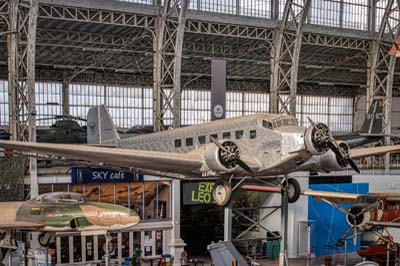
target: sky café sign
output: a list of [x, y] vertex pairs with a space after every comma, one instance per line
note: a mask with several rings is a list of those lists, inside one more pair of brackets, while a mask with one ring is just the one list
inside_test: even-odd
[[77, 168], [73, 167], [71, 170], [72, 183], [75, 184], [103, 183], [107, 183], [130, 182], [143, 182], [143, 174], [139, 173], [135, 173], [120, 171], [116, 171], [108, 169], [96, 168]]

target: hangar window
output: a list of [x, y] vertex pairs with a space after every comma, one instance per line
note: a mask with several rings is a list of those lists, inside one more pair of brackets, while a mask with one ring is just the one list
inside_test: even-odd
[[242, 139], [244, 132], [243, 130], [239, 130], [235, 132], [235, 135], [236, 139]]
[[223, 135], [223, 139], [230, 139], [231, 137], [231, 133], [229, 132], [224, 132]]
[[210, 137], [210, 142], [213, 137], [216, 141], [218, 138], [218, 134], [211, 134]]
[[264, 120], [263, 120], [262, 124], [263, 122], [263, 127], [271, 130], [273, 129], [272, 124], [271, 122]]
[[250, 130], [250, 139], [252, 139], [256, 138], [256, 130]]
[[175, 147], [177, 148], [181, 147], [182, 144], [180, 139], [176, 139], [175, 142]]
[[186, 146], [193, 146], [193, 138], [186, 138]]
[[203, 135], [204, 136], [199, 136], [198, 139], [199, 144], [205, 144], [206, 140], [205, 136]]

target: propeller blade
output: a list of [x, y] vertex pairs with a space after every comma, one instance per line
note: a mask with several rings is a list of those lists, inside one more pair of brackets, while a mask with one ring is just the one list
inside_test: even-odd
[[210, 137], [211, 142], [212, 142], [219, 148], [229, 154], [230, 153], [232, 153], [227, 149], [219, 142], [214, 138], [212, 137]]
[[352, 158], [348, 158], [348, 162], [350, 166], [351, 166], [353, 170], [360, 174], [360, 171], [358, 167]]
[[238, 165], [244, 170], [252, 174], [253, 175], [254, 173], [252, 169], [242, 160], [239, 158], [237, 159], [236, 160]]
[[332, 141], [328, 141], [327, 144], [329, 148], [333, 151], [340, 161], [343, 157], [343, 155], [342, 154], [335, 143], [331, 140]]
[[353, 235], [353, 246], [356, 246], [357, 244], [357, 227], [356, 222], [354, 222]]
[[310, 123], [314, 128], [316, 124], [314, 122], [308, 115], [307, 118]]

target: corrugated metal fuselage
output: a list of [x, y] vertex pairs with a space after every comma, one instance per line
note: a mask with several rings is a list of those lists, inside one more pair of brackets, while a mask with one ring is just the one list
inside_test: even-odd
[[[215, 138], [222, 142], [229, 140], [237, 144], [239, 148], [241, 157], [250, 157], [256, 160], [260, 166], [255, 175], [265, 176], [286, 173], [311, 157], [311, 154], [305, 150], [304, 133], [307, 128], [297, 126], [297, 121], [293, 117], [274, 114], [259, 114], [250, 116], [220, 120], [198, 125], [191, 126], [139, 136], [105, 142], [104, 144], [110, 144], [122, 148], [157, 151], [183, 153], [204, 151], [207, 145], [211, 145], [210, 136]], [[238, 169], [237, 175], [246, 174], [242, 169]], [[187, 174], [193, 175], [193, 172]]]

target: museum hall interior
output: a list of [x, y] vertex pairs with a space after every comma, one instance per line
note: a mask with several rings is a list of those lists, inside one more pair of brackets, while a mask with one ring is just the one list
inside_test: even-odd
[[0, 0], [0, 266], [114, 266], [334, 266], [400, 266], [400, 60], [400, 0]]

